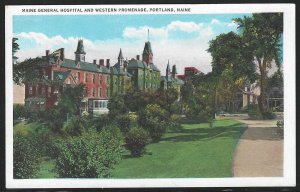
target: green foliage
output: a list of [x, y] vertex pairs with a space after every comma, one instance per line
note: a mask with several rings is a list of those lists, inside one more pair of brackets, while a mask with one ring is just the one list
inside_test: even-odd
[[172, 114], [169, 119], [167, 125], [168, 123], [168, 128], [172, 130], [176, 130], [181, 128], [181, 124], [180, 123], [181, 119], [180, 115], [174, 114]]
[[93, 131], [92, 130], [85, 132], [80, 136], [60, 140], [56, 146], [57, 148], [57, 153], [56, 164], [55, 168], [60, 177], [67, 178], [93, 178], [106, 177], [110, 176], [111, 171], [114, 167], [121, 159], [122, 147], [122, 137], [120, 131], [115, 127], [111, 126], [107, 126], [99, 132]]
[[20, 49], [19, 46], [19, 45], [16, 41], [19, 39], [14, 37], [13, 39], [12, 46], [12, 52], [15, 53]]
[[249, 118], [255, 120], [271, 119], [275, 119], [276, 117], [276, 115], [272, 112], [267, 110], [262, 112], [259, 109], [257, 105], [250, 105], [248, 111]]
[[283, 79], [282, 72], [279, 70], [278, 70], [270, 77], [269, 77], [268, 81], [268, 85], [271, 87], [283, 87]]
[[121, 131], [121, 132], [125, 133], [129, 131], [131, 123], [131, 121], [129, 115], [120, 115], [116, 117], [115, 120], [117, 125]]
[[110, 123], [111, 125], [111, 120], [109, 116], [107, 114], [103, 114], [98, 117], [90, 119], [87, 126], [90, 127], [95, 127], [97, 131], [101, 131], [104, 127], [109, 125]]
[[84, 130], [84, 119], [79, 116], [74, 116], [70, 118], [66, 123], [63, 128], [63, 131], [67, 133], [68, 135], [73, 136], [77, 136], [81, 134]]
[[39, 119], [43, 124], [54, 132], [61, 132], [63, 128], [64, 123], [67, 119], [68, 115], [69, 117], [73, 115], [79, 116], [80, 114], [80, 110], [81, 102], [83, 98], [84, 85], [82, 84], [72, 87], [66, 87], [64, 91], [61, 95], [60, 99], [57, 105], [44, 111], [39, 114]]
[[31, 178], [35, 176], [37, 172], [39, 167], [40, 157], [41, 154], [39, 150], [39, 143], [37, 139], [33, 136], [24, 136], [20, 134], [15, 134], [13, 140], [13, 174], [15, 179], [24, 179]]
[[143, 129], [134, 127], [125, 135], [125, 147], [130, 151], [132, 156], [136, 156], [134, 157], [140, 156], [144, 153], [145, 149], [145, 147], [148, 143], [150, 138], [149, 137], [148, 133]]
[[13, 119], [15, 120], [19, 118], [25, 117], [27, 116], [27, 112], [24, 106], [25, 105], [18, 104], [14, 104], [13, 107]]
[[42, 58], [36, 57], [38, 58], [31, 59], [31, 58], [24, 61], [20, 63], [13, 65], [13, 82], [19, 85], [23, 84], [27, 81], [32, 81], [37, 80], [35, 81], [42, 80], [43, 78], [43, 76], [38, 72], [39, 64], [40, 63], [42, 62]]
[[162, 135], [166, 130], [167, 114], [167, 112], [158, 105], [156, 104], [148, 104], [143, 111], [140, 111], [139, 116], [139, 125], [144, 128], [148, 131], [153, 142], [158, 142]]
[[85, 84], [80, 84], [76, 86], [67, 86], [64, 90], [61, 96], [58, 104], [59, 108], [63, 108], [68, 113], [76, 115], [81, 115], [80, 113], [80, 109], [82, 101], [84, 97]]
[[250, 17], [238, 18], [234, 20], [239, 26], [245, 47], [247, 50], [251, 50], [248, 52], [257, 63], [259, 71], [259, 76], [261, 92], [258, 102], [259, 109], [262, 114], [266, 110], [267, 106], [266, 100], [267, 78], [267, 72], [272, 66], [271, 64], [274, 59], [276, 63], [280, 67], [280, 53], [281, 41], [283, 30], [283, 13], [258, 13], [253, 15]]
[[124, 99], [121, 95], [117, 95], [115, 96], [110, 98], [108, 104], [107, 108], [109, 109], [109, 115], [111, 119], [113, 119], [119, 115], [122, 115], [127, 113], [128, 111], [128, 109], [126, 105], [125, 104]]

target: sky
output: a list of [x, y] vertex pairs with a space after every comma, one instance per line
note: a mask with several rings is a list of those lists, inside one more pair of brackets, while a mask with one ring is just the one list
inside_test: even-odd
[[152, 46], [153, 54], [153, 62], [161, 71], [163, 76], [168, 62], [172, 65], [176, 65], [178, 74], [183, 74], [185, 67], [195, 67], [205, 73], [211, 71], [211, 57], [207, 50], [209, 46], [209, 41], [213, 39], [220, 34], [232, 31], [237, 32], [237, 26], [231, 19], [241, 17], [250, 14], [204, 14], [172, 15], [156, 15], [62, 15], [13, 16], [13, 36], [18, 38], [20, 49], [16, 54], [20, 62], [28, 58], [32, 58], [45, 55], [45, 50], [52, 52], [60, 48], [65, 48], [65, 57], [71, 59], [75, 58], [74, 53], [76, 50], [78, 39], [83, 39], [84, 46], [86, 53], [86, 61], [92, 63], [94, 59], [110, 59], [112, 64], [116, 63], [120, 47], [122, 50], [123, 56], [129, 60], [137, 55], [141, 55], [146, 41], [150, 41]]

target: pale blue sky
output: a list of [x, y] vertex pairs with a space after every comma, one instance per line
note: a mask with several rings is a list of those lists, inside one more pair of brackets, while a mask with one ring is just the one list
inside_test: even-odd
[[208, 42], [216, 37], [217, 35], [231, 31], [237, 32], [237, 25], [232, 22], [233, 18], [243, 17], [251, 14], [199, 14], [177, 15], [129, 15], [63, 15], [13, 16], [13, 32], [14, 36], [19, 38], [18, 42], [20, 46], [20, 50], [17, 54], [20, 61], [30, 57], [35, 57], [43, 55], [46, 49], [53, 51], [61, 47], [65, 48], [65, 54], [67, 58], [73, 59], [78, 39], [82, 37], [87, 54], [86, 58], [89, 63], [94, 59], [109, 58], [112, 62], [116, 61], [119, 49], [122, 48], [124, 57], [129, 59], [134, 57], [142, 52], [145, 40], [147, 42], [147, 31], [150, 30], [150, 39], [154, 55], [154, 62], [162, 72], [164, 70], [169, 59], [171, 65], [176, 64], [179, 73], [183, 73], [184, 67], [193, 66], [204, 72], [209, 72], [211, 69], [211, 55], [206, 51], [208, 48]]

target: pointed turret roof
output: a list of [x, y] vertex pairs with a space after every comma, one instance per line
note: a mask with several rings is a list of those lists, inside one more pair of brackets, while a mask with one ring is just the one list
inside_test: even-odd
[[151, 49], [151, 44], [148, 40], [148, 42], [145, 42], [144, 51], [143, 49], [143, 54], [152, 54], [153, 56], [152, 47]]
[[122, 49], [120, 47], [119, 57], [118, 55], [118, 60], [122, 59], [123, 61], [124, 58], [122, 53]]
[[84, 52], [83, 40], [81, 39], [79, 40], [78, 41], [77, 49], [75, 53], [78, 54], [86, 54], [85, 50]]

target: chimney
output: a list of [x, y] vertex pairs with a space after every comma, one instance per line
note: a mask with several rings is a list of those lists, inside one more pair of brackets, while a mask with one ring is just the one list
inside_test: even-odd
[[104, 59], [100, 59], [99, 61], [99, 65], [102, 66], [104, 66]]
[[50, 52], [50, 50], [46, 50], [46, 56], [48, 56]]
[[136, 55], [136, 60], [140, 60], [140, 55]]
[[110, 59], [107, 59], [106, 62], [106, 66], [109, 70], [110, 66]]
[[93, 64], [96, 64], [97, 60], [95, 58], [93, 61]]

